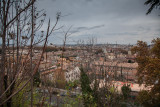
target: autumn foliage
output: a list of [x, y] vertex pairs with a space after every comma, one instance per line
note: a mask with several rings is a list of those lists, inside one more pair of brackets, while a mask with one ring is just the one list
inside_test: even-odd
[[[136, 60], [139, 66], [138, 66], [137, 70], [138, 70], [137, 74], [138, 78], [138, 81], [141, 85], [142, 83], [146, 85], [146, 87], [151, 87], [151, 90], [147, 93], [153, 97], [150, 97], [149, 101], [152, 106], [158, 106], [160, 103], [160, 38], [155, 38], [157, 39], [152, 40], [152, 44], [151, 45], [147, 45], [147, 43], [142, 41], [138, 41], [137, 46], [136, 46], [132, 48], [132, 52], [136, 54], [137, 55]], [[140, 96], [139, 97], [140, 99]]]

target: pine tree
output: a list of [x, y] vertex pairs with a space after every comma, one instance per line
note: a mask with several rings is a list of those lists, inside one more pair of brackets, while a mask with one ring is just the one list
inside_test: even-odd
[[87, 107], [92, 104], [93, 97], [92, 96], [92, 90], [90, 86], [90, 81], [87, 75], [84, 71], [82, 67], [81, 70], [81, 76], [80, 80], [81, 82], [82, 94], [84, 105], [86, 107]]

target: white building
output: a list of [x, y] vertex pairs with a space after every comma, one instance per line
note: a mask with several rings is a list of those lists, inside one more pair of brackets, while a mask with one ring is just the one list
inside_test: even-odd
[[81, 79], [80, 78], [80, 72], [81, 72], [79, 68], [80, 67], [75, 67], [75, 68], [66, 72], [65, 71], [65, 76], [67, 83], [69, 81], [73, 81]]

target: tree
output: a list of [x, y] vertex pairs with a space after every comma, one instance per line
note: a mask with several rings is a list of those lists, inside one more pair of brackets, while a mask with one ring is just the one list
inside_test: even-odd
[[92, 90], [90, 86], [90, 81], [87, 75], [84, 71], [82, 67], [81, 70], [81, 78], [80, 79], [81, 83], [82, 93], [84, 105], [86, 107], [90, 106], [92, 103]]
[[141, 90], [136, 98], [137, 101], [142, 105], [146, 107], [151, 107], [152, 105], [151, 106], [150, 102], [152, 98], [152, 97], [148, 91], [144, 90], [142, 90], [142, 92]]
[[[15, 76], [19, 74], [18, 73], [20, 62], [19, 49], [21, 42], [18, 40], [21, 38], [21, 34], [20, 33], [24, 31], [24, 28], [26, 31], [26, 22], [29, 22], [30, 17], [31, 16], [27, 14], [27, 10], [35, 3], [35, 0], [30, 0], [26, 2], [25, 0], [21, 1], [5, 0], [0, 0], [0, 10], [1, 8], [0, 15], [0, 33], [2, 40], [2, 50], [1, 59], [0, 66], [1, 64], [0, 75], [0, 87], [1, 85], [0, 92], [0, 104], [1, 106], [1, 102], [5, 99], [4, 94], [4, 92], [7, 99], [13, 92], [14, 87], [15, 83]], [[13, 44], [13, 50], [12, 52], [17, 54], [15, 58], [14, 53], [13, 56], [9, 53], [11, 52], [10, 46], [10, 41], [11, 39], [15, 39], [16, 41], [16, 51], [14, 51], [15, 48]], [[7, 102], [7, 106], [10, 107], [11, 105], [11, 98], [9, 98]], [[23, 20], [24, 23], [21, 23], [21, 27], [19, 23]], [[12, 57], [13, 61], [11, 63], [11, 59]], [[7, 55], [7, 51], [9, 55], [8, 57]], [[5, 62], [8, 60], [8, 63]], [[28, 19], [26, 18], [28, 15]], [[14, 44], [15, 42], [11, 43]], [[22, 15], [24, 16], [21, 16]], [[29, 31], [28, 32], [29, 34]]]
[[127, 99], [130, 95], [131, 90], [130, 85], [123, 85], [121, 88], [124, 99]]
[[137, 46], [136, 46], [132, 48], [132, 52], [137, 54], [136, 60], [139, 66], [138, 65], [137, 72], [138, 80], [139, 84], [145, 84], [147, 88], [148, 87], [152, 88], [151, 89], [149, 92], [149, 93], [152, 97], [151, 101], [149, 102], [153, 105], [151, 106], [155, 106], [160, 105], [160, 38], [157, 38], [152, 40], [152, 45], [148, 46], [146, 42], [140, 41], [137, 42]]
[[40, 78], [40, 74], [38, 70], [38, 73], [37, 71], [34, 77], [34, 82], [33, 80], [34, 84], [32, 85], [39, 87], [39, 86], [41, 82]]
[[[51, 29], [50, 24], [50, 20], [48, 21], [48, 25], [46, 33], [46, 35], [39, 35], [35, 33], [40, 29], [43, 24], [46, 15], [43, 10], [39, 12], [35, 6], [34, 8], [34, 4], [36, 0], [0, 0], [0, 36], [2, 39], [2, 49], [0, 66], [0, 87], [1, 85], [0, 92], [0, 106], [2, 105], [6, 105], [10, 107], [12, 103], [12, 97], [19, 93], [29, 82], [33, 83], [32, 79], [33, 80], [34, 76], [38, 70], [48, 39], [48, 38], [51, 34], [55, 28], [58, 22], [60, 15], [61, 14], [57, 14], [57, 19], [55, 24]], [[42, 43], [44, 44], [39, 58], [34, 60], [36, 60], [36, 62], [35, 67], [32, 66], [33, 62], [32, 57], [32, 51], [33, 47], [37, 44]], [[33, 94], [33, 92], [31, 91], [32, 96], [31, 98], [32, 100]], [[31, 106], [33, 106], [32, 102], [34, 102], [31, 100]], [[24, 49], [26, 52], [26, 54], [24, 54]], [[18, 88], [16, 87], [21, 86]], [[33, 86], [33, 84], [30, 85]]]
[[146, 14], [150, 14], [154, 8], [159, 8], [160, 4], [160, 0], [148, 0], [143, 4], [148, 5], [150, 5], [150, 7], [147, 12]]
[[98, 49], [95, 53], [96, 54], [103, 53], [102, 49]]

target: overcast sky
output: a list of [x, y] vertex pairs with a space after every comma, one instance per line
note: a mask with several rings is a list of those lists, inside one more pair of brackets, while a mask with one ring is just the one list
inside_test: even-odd
[[[159, 10], [153, 10], [151, 14], [147, 15], [144, 13], [146, 13], [149, 6], [145, 6], [144, 3], [147, 0], [39, 0], [36, 4], [39, 9], [45, 9], [47, 16], [46, 21], [50, 18], [51, 20], [52, 25], [54, 25], [56, 18], [56, 14], [57, 12], [61, 12], [62, 16], [58, 24], [57, 28], [61, 26], [65, 26], [63, 28], [56, 32], [51, 35], [53, 36], [49, 38], [49, 43], [58, 44], [62, 43], [62, 39], [64, 34], [62, 32], [67, 30], [72, 26], [70, 33], [72, 33], [73, 34], [69, 37], [67, 42], [68, 44], [73, 43], [78, 40], [84, 40], [92, 37], [97, 38], [97, 43], [116, 43], [116, 42], [120, 44], [134, 44], [139, 40], [143, 40], [149, 43], [153, 38], [160, 37], [160, 16], [157, 16], [160, 14]], [[43, 27], [41, 29], [45, 31], [46, 31], [47, 23], [46, 23], [45, 23]]]

